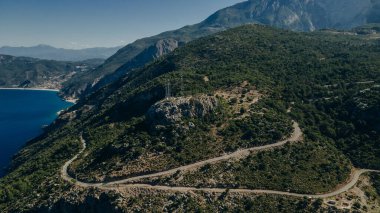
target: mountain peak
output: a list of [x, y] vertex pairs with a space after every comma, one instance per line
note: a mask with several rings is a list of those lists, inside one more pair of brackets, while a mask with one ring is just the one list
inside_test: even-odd
[[365, 24], [367, 21], [368, 14], [375, 4], [377, 0], [373, 1], [369, 0], [285, 0], [250, 0], [218, 11], [205, 20], [201, 25], [223, 26], [234, 27], [246, 23], [259, 23], [276, 27], [301, 31], [312, 31], [323, 28], [332, 28], [347, 29]]

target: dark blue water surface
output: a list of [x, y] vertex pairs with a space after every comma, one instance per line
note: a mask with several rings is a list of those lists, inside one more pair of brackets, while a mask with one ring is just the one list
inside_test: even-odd
[[62, 100], [57, 96], [57, 92], [49, 91], [23, 90], [0, 90], [0, 177], [4, 175], [3, 168], [9, 164], [11, 158], [27, 141], [43, 133], [42, 126], [51, 124], [57, 118], [57, 112], [72, 105], [72, 104]]

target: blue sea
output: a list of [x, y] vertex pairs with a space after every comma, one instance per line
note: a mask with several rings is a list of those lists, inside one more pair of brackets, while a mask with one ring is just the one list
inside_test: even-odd
[[57, 112], [63, 109], [70, 107], [72, 104], [64, 101], [58, 97], [57, 92], [51, 91], [23, 90], [0, 90], [0, 177], [5, 175], [3, 168], [8, 165], [13, 155], [28, 141], [40, 135], [43, 131], [42, 126], [51, 124], [57, 117]]

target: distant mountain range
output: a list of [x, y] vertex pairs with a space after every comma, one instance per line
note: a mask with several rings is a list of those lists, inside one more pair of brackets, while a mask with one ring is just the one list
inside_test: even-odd
[[147, 63], [162, 56], [163, 55], [188, 42], [198, 38], [241, 25], [253, 23], [273, 26], [296, 31], [312, 31], [325, 28], [348, 29], [373, 22], [380, 22], [380, 0], [249, 0], [218, 11], [199, 24], [184, 27], [180, 29], [163, 33], [155, 36], [138, 40], [121, 49], [111, 57], [102, 65], [90, 73], [82, 73], [66, 82], [62, 91], [67, 96], [74, 96], [78, 97], [89, 94], [123, 76], [131, 70], [140, 68]]
[[81, 61], [89, 59], [94, 59], [96, 58], [101, 59], [105, 59], [111, 56], [117, 52], [121, 47], [104, 48], [102, 47], [97, 48], [77, 49], [79, 50], [69, 49], [57, 48], [47, 45], [36, 45], [38, 46], [26, 47], [15, 47], [5, 46], [0, 48], [0, 54], [4, 54], [8, 55], [17, 56], [29, 57], [49, 60], [66, 61]]

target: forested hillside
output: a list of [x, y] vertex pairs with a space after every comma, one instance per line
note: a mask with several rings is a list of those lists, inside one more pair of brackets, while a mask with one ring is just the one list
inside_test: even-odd
[[[251, 209], [264, 210], [268, 207], [275, 212], [303, 211], [312, 212], [323, 210], [322, 200], [275, 195], [242, 195], [225, 193], [191, 192], [177, 192], [131, 187], [104, 190], [100, 187], [83, 188], [61, 179], [61, 167], [81, 149], [81, 142], [85, 141], [87, 146], [68, 168], [69, 175], [87, 183], [99, 183], [172, 169], [244, 149], [272, 144], [290, 137], [295, 130], [294, 122], [298, 123], [303, 133], [302, 138], [278, 148], [257, 153], [253, 152], [225, 166], [217, 164], [204, 166], [191, 175], [178, 178], [175, 183], [168, 179], [160, 180], [155, 184], [182, 184], [197, 187], [197, 178], [217, 177], [200, 184], [212, 184], [229, 189], [243, 187], [316, 194], [330, 191], [348, 180], [352, 167], [370, 169], [380, 169], [379, 125], [380, 75], [380, 41], [364, 39], [353, 36], [320, 32], [310, 33], [293, 32], [257, 25], [248, 25], [229, 30], [191, 42], [168, 55], [142, 68], [130, 72], [122, 79], [94, 93], [61, 115], [45, 134], [29, 143], [14, 159], [8, 175], [0, 181], [0, 208], [7, 210], [43, 210], [76, 211], [87, 207], [119, 212], [123, 210], [158, 210], [217, 211], [238, 209], [247, 211]], [[228, 176], [217, 175], [221, 167]]]

